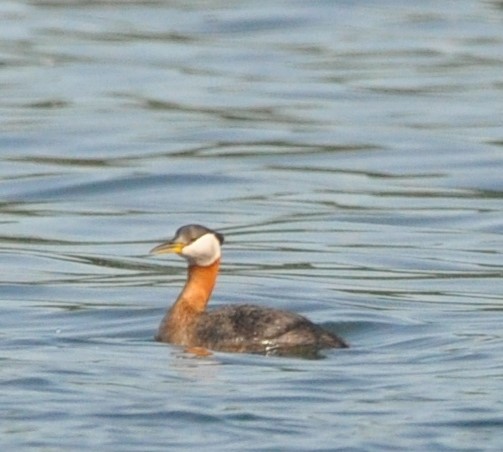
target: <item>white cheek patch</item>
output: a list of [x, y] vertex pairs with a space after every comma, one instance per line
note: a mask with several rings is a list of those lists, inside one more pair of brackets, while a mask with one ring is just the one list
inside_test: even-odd
[[202, 236], [190, 244], [184, 247], [181, 253], [191, 264], [202, 266], [208, 266], [214, 263], [217, 259], [221, 257], [220, 244], [217, 239], [213, 234], [208, 233]]

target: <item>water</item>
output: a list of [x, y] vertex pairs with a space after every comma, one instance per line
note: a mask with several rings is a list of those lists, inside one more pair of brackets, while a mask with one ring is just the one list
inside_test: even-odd
[[[419, 2], [284, 2], [12, 1], [0, 4], [0, 238], [1, 450], [154, 450], [202, 448], [214, 450], [500, 450], [503, 439], [502, 293], [503, 171], [502, 133], [503, 5], [498, 1]], [[185, 268], [177, 257], [156, 258], [146, 255], [149, 249], [191, 221], [203, 223], [226, 234], [223, 269], [212, 305], [240, 301], [299, 311], [344, 336], [352, 348], [325, 352], [322, 360], [307, 360], [218, 353], [197, 359], [176, 347], [154, 343], [152, 337], [164, 311], [184, 282]]]

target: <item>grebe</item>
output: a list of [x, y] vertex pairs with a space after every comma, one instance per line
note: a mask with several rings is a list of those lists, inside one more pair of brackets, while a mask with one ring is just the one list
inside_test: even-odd
[[325, 348], [344, 348], [348, 345], [339, 337], [295, 313], [252, 305], [231, 305], [212, 310], [205, 310], [216, 282], [221, 259], [221, 246], [224, 240], [223, 235], [204, 226], [193, 224], [180, 227], [172, 240], [161, 244], [151, 250], [151, 254], [175, 253], [188, 260], [188, 277], [185, 285], [173, 306], [168, 310], [161, 323], [156, 337], [157, 341], [181, 345], [194, 350], [214, 351], [256, 353], [260, 354], [316, 356], [319, 350]]

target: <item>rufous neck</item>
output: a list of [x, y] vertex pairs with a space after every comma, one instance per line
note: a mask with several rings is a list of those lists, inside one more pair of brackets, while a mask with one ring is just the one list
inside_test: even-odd
[[214, 263], [208, 266], [204, 266], [190, 265], [188, 268], [188, 276], [187, 281], [181, 293], [178, 298], [177, 303], [182, 303], [189, 306], [197, 312], [201, 312], [205, 310], [215, 285], [219, 270], [220, 264], [220, 259], [217, 259]]

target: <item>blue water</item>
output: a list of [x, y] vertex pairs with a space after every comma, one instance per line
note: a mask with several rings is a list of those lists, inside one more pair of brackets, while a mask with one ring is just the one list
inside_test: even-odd
[[[87, 450], [124, 451], [187, 450], [420, 450], [451, 451], [500, 450], [503, 443], [503, 132], [503, 5], [499, 1], [418, 2], [279, 2], [11, 1], [0, 4], [0, 388], [0, 444], [3, 450]], [[151, 257], [147, 251], [185, 224], [198, 222], [225, 233], [223, 268], [211, 305], [244, 302], [298, 311], [344, 337], [352, 348], [325, 352], [322, 360], [308, 360], [219, 353], [199, 359], [180, 348], [152, 341], [158, 323], [183, 284], [186, 267], [176, 256]]]

